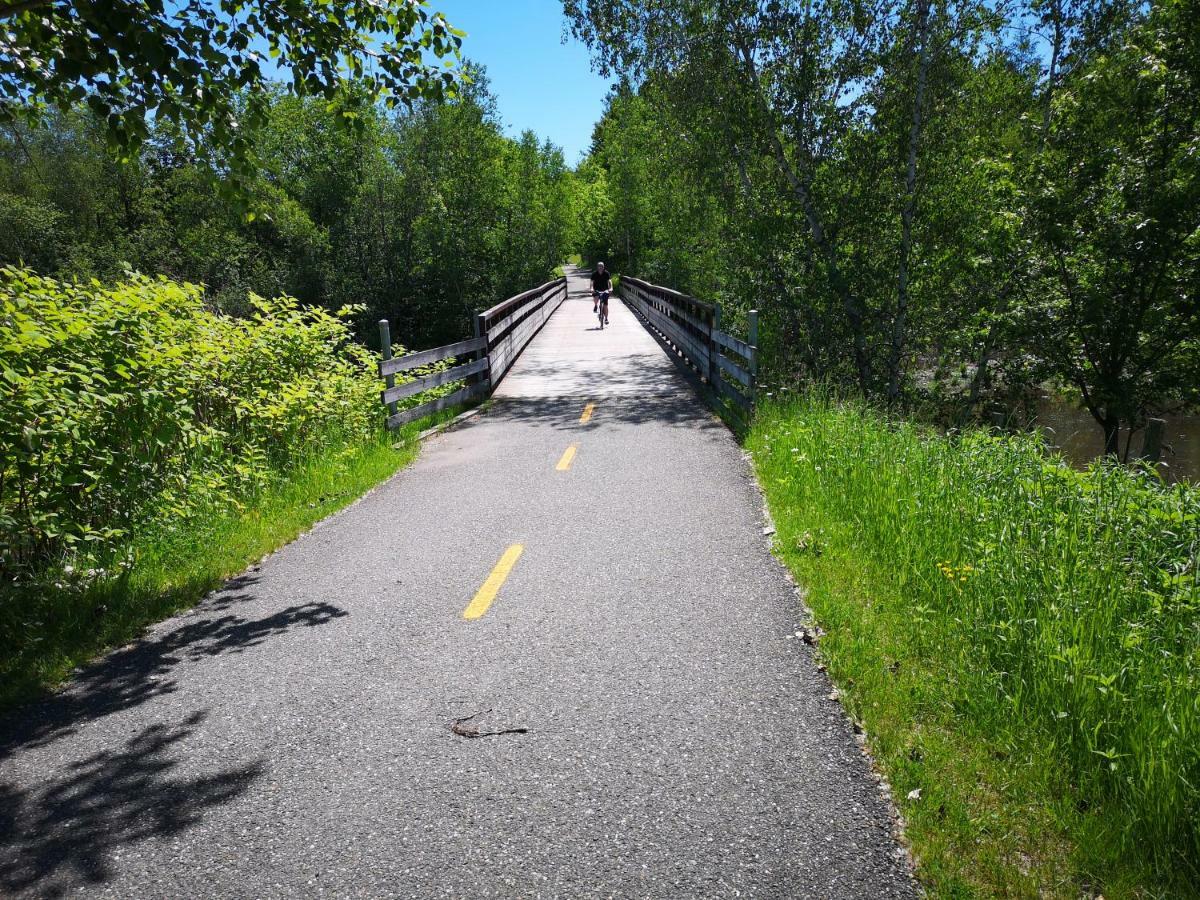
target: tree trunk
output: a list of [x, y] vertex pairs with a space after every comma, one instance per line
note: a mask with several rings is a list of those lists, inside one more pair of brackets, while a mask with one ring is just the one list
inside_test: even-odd
[[[820, 214], [813, 200], [807, 173], [801, 178], [788, 160], [777, 126], [772, 123], [769, 129], [769, 140], [776, 165], [785, 178], [802, 207], [810, 233], [826, 267], [830, 283], [835, 295], [840, 299], [851, 327], [853, 342], [853, 354], [861, 390], [865, 396], [870, 390], [872, 375], [866, 343], [863, 308], [845, 279], [837, 260], [836, 249], [828, 239]], [[752, 53], [746, 44], [739, 40], [737, 46], [747, 72], [769, 118], [774, 119], [774, 112], [763, 95]]]
[[901, 371], [906, 331], [909, 294], [909, 278], [912, 238], [912, 226], [915, 204], [917, 159], [923, 120], [924, 99], [931, 56], [929, 49], [929, 0], [916, 0], [915, 42], [918, 46], [918, 58], [912, 115], [910, 124], [904, 198], [901, 213], [901, 240], [897, 284], [897, 303], [892, 332], [888, 368], [887, 401], [893, 402], [899, 397]]
[[[1024, 251], [1018, 250], [1012, 269], [1013, 277], [1005, 283], [982, 345], [964, 414], [968, 417], [981, 398], [989, 377], [988, 366], [993, 357], [996, 341], [996, 317], [1007, 314], [1010, 295], [1015, 287], [1014, 280], [1020, 276], [1026, 256]], [[1044, 151], [1052, 118], [1052, 105], [1059, 64], [1065, 46], [1066, 28], [1064, 13], [1064, 0], [1053, 0], [1051, 7], [1053, 17], [1054, 33], [1050, 59], [1047, 72], [1047, 84], [1043, 95], [1042, 128], [1038, 140], [1038, 155]]]
[[1047, 139], [1051, 120], [1053, 95], [1057, 77], [1058, 65], [1062, 52], [1064, 39], [1063, 0], [1052, 0], [1050, 6], [1053, 18], [1054, 34], [1050, 61], [1048, 67], [1047, 82], [1043, 100], [1043, 109], [1042, 130], [1039, 139], [1039, 151], [1044, 148]]
[[1105, 455], [1119, 459], [1120, 453], [1119, 441], [1121, 421], [1119, 417], [1106, 410], [1100, 421], [1105, 437]]

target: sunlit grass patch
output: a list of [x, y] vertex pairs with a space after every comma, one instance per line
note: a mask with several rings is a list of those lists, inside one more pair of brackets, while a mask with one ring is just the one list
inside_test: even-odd
[[904, 814], [923, 880], [937, 895], [1077, 895], [1086, 890], [1171, 896], [1196, 890], [1200, 760], [1200, 599], [1195, 562], [1200, 535], [1200, 490], [1186, 486], [1165, 487], [1144, 473], [1098, 466], [1081, 473], [1046, 455], [1038, 440], [976, 432], [948, 437], [909, 423], [892, 422], [866, 406], [813, 396], [764, 407], [748, 441], [777, 526], [778, 553], [808, 591], [808, 602], [827, 633], [820, 646], [853, 714], [862, 719]]

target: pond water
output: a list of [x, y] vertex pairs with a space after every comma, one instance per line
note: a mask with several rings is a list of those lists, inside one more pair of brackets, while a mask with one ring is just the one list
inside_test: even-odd
[[[1091, 415], [1085, 410], [1053, 397], [1043, 397], [1038, 403], [1036, 425], [1043, 430], [1049, 443], [1061, 451], [1073, 464], [1084, 465], [1103, 454], [1103, 433]], [[1189, 480], [1200, 484], [1200, 415], [1167, 415], [1162, 417], [1166, 423], [1161, 470], [1167, 481]], [[1131, 458], [1140, 452], [1144, 433], [1133, 435]], [[1121, 448], [1123, 453], [1128, 434], [1124, 429], [1121, 438]]]

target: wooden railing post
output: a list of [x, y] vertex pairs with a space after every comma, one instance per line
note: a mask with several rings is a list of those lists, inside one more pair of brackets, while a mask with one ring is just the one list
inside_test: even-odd
[[[389, 323], [387, 319], [382, 319], [378, 322], [382, 353], [382, 358], [385, 362], [393, 358], [392, 346]], [[395, 384], [395, 375], [387, 375], [385, 379], [386, 388], [392, 388]], [[392, 402], [387, 405], [389, 416], [395, 415], [397, 411], [397, 402]]]
[[[476, 359], [483, 359], [489, 356], [489, 351], [486, 339], [485, 321], [485, 317], [483, 313], [476, 313], [473, 318], [474, 337], [477, 339], [484, 338], [483, 344], [476, 352]], [[490, 393], [491, 381], [491, 375], [490, 370], [479, 374], [479, 382], [485, 385], [485, 389]]]
[[758, 366], [759, 316], [758, 310], [750, 310], [748, 314], [748, 335], [751, 348], [751, 354], [748, 360], [751, 378], [750, 395], [751, 401], [755, 399], [757, 379]]
[[714, 304], [712, 321], [710, 327], [708, 347], [709, 351], [709, 364], [708, 379], [710, 386], [716, 387], [721, 376], [718, 361], [718, 354], [720, 350], [715, 334], [721, 328], [722, 318], [721, 308], [719, 304]]

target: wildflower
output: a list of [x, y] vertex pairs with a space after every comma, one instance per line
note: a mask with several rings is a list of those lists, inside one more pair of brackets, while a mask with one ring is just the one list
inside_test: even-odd
[[947, 580], [958, 583], [966, 582], [976, 571], [974, 567], [967, 564], [956, 566], [949, 561], [937, 562], [936, 567]]

